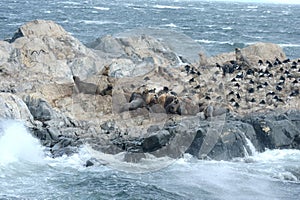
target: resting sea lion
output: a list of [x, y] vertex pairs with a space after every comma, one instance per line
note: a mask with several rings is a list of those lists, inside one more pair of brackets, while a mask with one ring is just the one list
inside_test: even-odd
[[77, 76], [73, 76], [73, 78], [76, 88], [79, 93], [90, 94], [100, 94], [100, 92], [98, 86], [92, 83], [88, 83], [81, 81], [79, 77]]

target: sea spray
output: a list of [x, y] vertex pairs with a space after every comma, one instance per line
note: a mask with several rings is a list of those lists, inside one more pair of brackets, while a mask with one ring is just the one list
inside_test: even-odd
[[38, 140], [31, 135], [21, 122], [10, 120], [2, 120], [0, 123], [0, 165], [5, 165], [12, 162], [22, 161], [37, 162], [41, 162], [43, 159], [43, 149]]

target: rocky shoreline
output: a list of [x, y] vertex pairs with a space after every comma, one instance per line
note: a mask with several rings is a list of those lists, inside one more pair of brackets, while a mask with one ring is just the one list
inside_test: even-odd
[[60, 26], [51, 21], [35, 20], [20, 27], [13, 37], [6, 41], [0, 41], [0, 119], [10, 119], [21, 120], [49, 151], [53, 157], [74, 154], [82, 144], [88, 145], [94, 150], [113, 155], [125, 151], [123, 160], [127, 162], [137, 162], [148, 153], [158, 157], [165, 156], [176, 158], [187, 152], [200, 159], [230, 160], [235, 158], [253, 154], [252, 144], [259, 153], [267, 149], [300, 149], [300, 60], [288, 60], [279, 45], [264, 43], [258, 43], [240, 50], [207, 58], [204, 53], [200, 51], [198, 63], [193, 63], [178, 54], [161, 41], [146, 35], [119, 38], [108, 36], [98, 39], [87, 47], [69, 34]]

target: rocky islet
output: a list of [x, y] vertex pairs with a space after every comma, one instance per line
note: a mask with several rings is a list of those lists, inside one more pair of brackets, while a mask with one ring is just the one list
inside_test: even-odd
[[183, 58], [162, 42], [150, 36], [144, 35], [120, 38], [111, 36], [100, 38], [86, 46], [73, 37], [60, 26], [51, 21], [36, 20], [22, 25], [14, 36], [6, 41], [0, 41], [0, 117], [4, 119], [14, 119], [23, 121], [28, 128], [49, 150], [50, 154], [55, 157], [65, 154], [70, 155], [77, 151], [82, 144], [89, 144], [94, 150], [112, 154], [127, 152], [124, 161], [138, 162], [144, 152], [159, 156], [167, 156], [176, 158], [187, 152], [201, 159], [229, 160], [238, 157], [243, 157], [252, 153], [249, 144], [249, 140], [258, 151], [279, 148], [300, 148], [300, 102], [299, 98], [300, 78], [300, 60], [288, 60], [280, 47], [276, 44], [258, 43], [239, 50], [243, 58], [247, 58], [247, 64], [232, 52], [210, 57], [201, 54], [198, 63], [191, 63]]

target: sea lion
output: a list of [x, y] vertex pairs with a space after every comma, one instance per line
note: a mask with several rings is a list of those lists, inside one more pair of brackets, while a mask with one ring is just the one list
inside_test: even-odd
[[200, 110], [199, 106], [192, 101], [191, 99], [187, 98], [181, 98], [180, 101], [179, 105], [177, 109], [177, 113], [180, 115], [196, 115]]
[[[209, 118], [222, 115], [228, 113], [233, 110], [231, 106], [222, 107], [216, 106], [208, 105], [204, 111], [204, 116], [207, 118]], [[238, 104], [235, 102], [234, 102], [234, 103]]]
[[239, 48], [235, 48], [235, 54], [237, 63], [242, 65], [243, 66], [250, 67], [251, 65], [250, 63], [245, 56], [244, 56]]
[[204, 52], [200, 51], [202, 52], [198, 52], [200, 53], [198, 54], [200, 59], [199, 62], [199, 66], [202, 67], [203, 67], [208, 65], [208, 61], [207, 57]]
[[91, 94], [95, 94], [93, 95], [98, 94], [98, 95], [100, 94], [99, 87], [96, 85], [92, 83], [88, 83], [81, 81], [79, 77], [77, 76], [73, 76], [74, 84], [75, 82], [75, 87], [78, 93]]
[[100, 92], [99, 94], [103, 96], [108, 95], [112, 96], [112, 93], [113, 87], [110, 83], [108, 86], [107, 84], [107, 87], [101, 91]]
[[155, 88], [151, 90], [149, 90], [147, 89], [143, 91], [143, 97], [147, 105], [147, 106], [151, 106], [158, 103], [158, 98], [155, 92]]
[[120, 109], [119, 112], [129, 111], [139, 109], [137, 108], [142, 108], [146, 106], [146, 103], [142, 95], [142, 94], [135, 92], [133, 92], [130, 98], [129, 103], [125, 103]]

